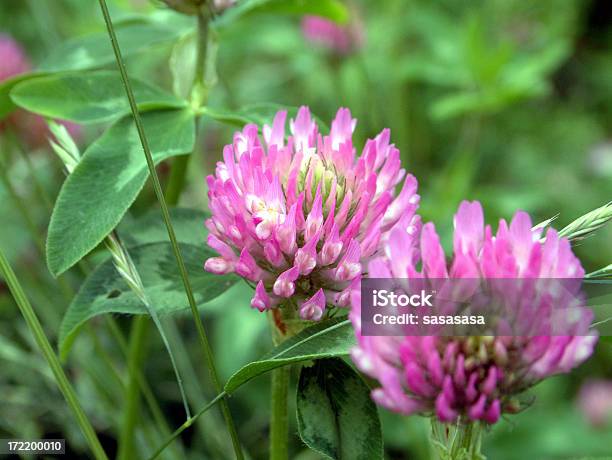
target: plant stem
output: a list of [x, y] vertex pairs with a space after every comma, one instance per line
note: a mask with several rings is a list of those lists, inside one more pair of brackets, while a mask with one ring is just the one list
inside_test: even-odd
[[[291, 366], [284, 366], [271, 371], [271, 401], [270, 424], [270, 440], [269, 438], [270, 449], [269, 456], [270, 460], [286, 460], [288, 457], [288, 437], [289, 433], [287, 400]], [[284, 332], [279, 328], [278, 322], [285, 324], [280, 309], [270, 312], [268, 317], [272, 340], [274, 346], [279, 345], [285, 338], [286, 329]], [[287, 306], [282, 310], [287, 316], [292, 316], [286, 312], [292, 311]], [[277, 314], [281, 315], [278, 317], [274, 316]]]
[[[152, 390], [140, 369], [137, 376], [139, 386], [144, 399], [146, 401], [154, 420], [163, 436], [170, 436], [170, 427], [165, 419], [161, 408]], [[106, 315], [105, 318], [111, 333], [117, 342], [123, 356], [128, 357], [129, 355], [129, 349], [126, 341], [116, 322], [110, 316]], [[182, 452], [177, 447], [177, 451]]]
[[128, 369], [129, 379], [126, 391], [126, 399], [121, 429], [119, 436], [119, 445], [118, 460], [128, 460], [136, 457], [134, 441], [135, 439], [135, 428], [137, 423], [139, 412], [139, 393], [138, 376], [141, 371], [140, 366], [144, 358], [146, 346], [146, 340], [148, 329], [148, 318], [143, 315], [139, 315], [132, 320], [132, 324], [128, 357]]
[[271, 380], [271, 407], [270, 430], [270, 460], [288, 460], [288, 440], [289, 430], [287, 401], [291, 366], [283, 366], [272, 371]]
[[177, 366], [174, 354], [164, 331], [163, 326], [156, 311], [152, 306], [139, 273], [130, 255], [117, 234], [113, 231], [105, 240], [107, 247], [112, 255], [115, 267], [122, 277], [144, 305], [153, 322], [157, 328], [163, 343], [168, 353], [181, 395], [185, 410], [187, 420], [191, 417], [189, 406], [183, 386], [182, 379]]
[[99, 356], [111, 372], [111, 374], [123, 390], [125, 388], [125, 383], [120, 371], [115, 365], [110, 355], [106, 351], [100, 339], [96, 333], [95, 329], [89, 323], [87, 327], [89, 334], [92, 339], [95, 353]]
[[481, 445], [483, 430], [481, 425], [477, 422], [459, 419], [456, 424], [447, 424], [441, 423], [432, 418], [431, 424], [432, 440], [437, 452], [437, 458], [441, 460], [485, 460], [486, 457], [481, 453]]
[[0, 249], [0, 269], [19, 308], [43, 355], [47, 361], [53, 373], [58, 386], [75, 416], [95, 459], [100, 460], [108, 460], [95, 431], [82, 408], [74, 391], [61, 366], [58, 358], [52, 348], [35, 313], [14, 273], [3, 253]]
[[[180, 251], [166, 202], [164, 197], [159, 179], [141, 120], [129, 79], [121, 53], [110, 15], [105, 0], [99, 0], [100, 5], [121, 76], [146, 159], [156, 195], [160, 205], [162, 214], [184, 286], [201, 343], [203, 353], [207, 362], [212, 381], [217, 392], [221, 393], [222, 387], [216, 369], [212, 351], [201, 319], [199, 314], [185, 265], [182, 255]], [[231, 438], [236, 457], [241, 460], [243, 456], [234, 423], [225, 397], [221, 402], [221, 407]]]
[[213, 399], [192, 417], [185, 422], [167, 439], [164, 442], [155, 452], [148, 460], [153, 460], [159, 456], [175, 439], [179, 437], [181, 433], [190, 427], [197, 419], [211, 408], [218, 402], [223, 400], [227, 396], [225, 392], [221, 392], [218, 396]]
[[[182, 338], [181, 332], [175, 321], [169, 317], [164, 323], [168, 339], [172, 345], [176, 352], [177, 364], [185, 378], [185, 390], [193, 407], [204, 407], [207, 403], [207, 395], [202, 389], [197, 372], [190, 360], [189, 350]], [[197, 424], [197, 434], [193, 434], [206, 440], [206, 445], [208, 456], [214, 458], [224, 456], [227, 451], [226, 434], [220, 418], [221, 414], [211, 414], [206, 418], [200, 419]], [[222, 428], [220, 432], [218, 428]]]
[[[113, 231], [105, 240], [107, 247], [112, 255], [115, 267], [134, 293], [139, 297], [158, 330], [169, 356], [176, 378], [185, 410], [187, 420], [191, 417], [189, 406], [183, 386], [182, 379], [177, 367], [174, 355], [167, 338], [160, 320], [155, 310], [152, 306], [138, 271], [130, 255], [117, 234]], [[136, 350], [132, 353], [136, 355], [142, 355], [141, 351]], [[145, 343], [141, 342], [135, 346], [144, 347]], [[132, 378], [140, 376], [138, 374], [133, 374]]]
[[214, 53], [209, 53], [209, 46], [213, 47], [212, 38], [209, 34], [209, 16], [202, 9], [197, 16], [197, 22], [196, 63], [194, 77], [190, 94], [191, 104], [194, 109], [200, 108], [208, 99], [208, 91], [214, 82], [209, 81], [207, 74], [213, 72], [214, 66]]
[[[206, 79], [207, 68], [214, 67], [210, 60], [214, 59], [213, 53], [208, 53], [209, 41], [209, 18], [202, 10], [197, 16], [198, 25], [197, 30], [196, 53], [196, 60], [194, 78], [192, 84], [190, 96], [192, 107], [197, 115], [199, 112], [198, 109], [207, 102], [209, 89], [209, 83]], [[190, 159], [197, 150], [198, 128], [199, 114], [195, 117], [196, 129], [196, 145], [191, 155], [179, 155], [173, 160], [169, 178], [165, 193], [166, 202], [170, 205], [176, 205], [178, 201], [183, 188]]]

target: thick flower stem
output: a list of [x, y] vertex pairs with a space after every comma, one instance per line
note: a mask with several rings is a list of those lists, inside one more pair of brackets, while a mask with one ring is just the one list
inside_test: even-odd
[[284, 366], [272, 371], [271, 398], [270, 440], [270, 460], [288, 460], [288, 440], [289, 430], [287, 401], [288, 403], [288, 391], [290, 376], [290, 366]]
[[483, 430], [482, 426], [476, 422], [459, 420], [456, 424], [444, 424], [432, 419], [432, 442], [435, 448], [434, 450], [437, 454], [436, 458], [440, 460], [483, 460], [486, 458], [481, 452], [481, 445]]
[[[270, 427], [270, 460], [288, 460], [288, 455], [289, 420], [288, 415], [288, 390], [290, 379], [291, 366], [289, 365], [273, 370], [271, 374], [271, 404]], [[296, 325], [296, 311], [292, 305], [287, 304], [269, 312], [268, 317], [273, 344], [277, 346], [289, 337], [298, 333], [301, 329], [301, 324]]]

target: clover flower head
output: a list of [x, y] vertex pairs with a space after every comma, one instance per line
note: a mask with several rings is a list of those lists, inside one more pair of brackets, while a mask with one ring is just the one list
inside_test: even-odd
[[[290, 120], [290, 135], [285, 139], [286, 111], [278, 111], [271, 126], [263, 125], [263, 143], [258, 134], [258, 126], [251, 124], [235, 134], [233, 143], [224, 148], [223, 161], [218, 163], [215, 174], [208, 177], [209, 201], [212, 217], [205, 222], [209, 230], [208, 244], [220, 254], [206, 261], [204, 269], [217, 274], [235, 273], [257, 285], [251, 306], [262, 312], [278, 305], [292, 303], [302, 319], [317, 321], [326, 315], [328, 307], [346, 307], [350, 301], [350, 287], [361, 275], [363, 262], [377, 253], [380, 239], [404, 215], [413, 215], [418, 205], [417, 184], [415, 178], [400, 168], [400, 151], [389, 143], [391, 133], [386, 128], [377, 137], [366, 142], [362, 155], [358, 158], [351, 138], [357, 123], [348, 109], [340, 109], [332, 123], [330, 133], [323, 135], [307, 107], [301, 107], [295, 119]], [[394, 188], [403, 181], [402, 188], [397, 195]]]
[[[353, 362], [365, 373], [379, 381], [380, 385], [371, 395], [377, 403], [391, 410], [406, 414], [435, 414], [441, 422], [453, 422], [460, 418], [494, 424], [503, 413], [513, 413], [525, 407], [517, 395], [550, 375], [568, 372], [591, 356], [597, 337], [588, 330], [592, 316], [589, 309], [579, 319], [568, 334], [553, 336], [536, 332], [528, 336], [513, 335], [477, 336], [363, 336], [361, 320], [361, 294], [359, 289], [353, 289], [351, 317], [359, 343], [352, 353]], [[488, 280], [516, 279], [520, 281], [546, 278], [583, 279], [584, 271], [566, 239], [560, 238], [554, 229], [549, 229], [543, 240], [542, 229], [533, 229], [529, 216], [523, 212], [517, 212], [510, 224], [501, 219], [496, 235], [484, 223], [483, 210], [478, 202], [462, 202], [454, 220], [453, 258], [448, 264], [433, 223], [408, 225], [402, 220], [391, 230], [385, 246], [385, 254], [369, 262], [368, 276], [372, 278], [403, 278], [425, 280], [461, 278]], [[528, 297], [525, 304], [538, 310], [540, 305], [531, 305]]]

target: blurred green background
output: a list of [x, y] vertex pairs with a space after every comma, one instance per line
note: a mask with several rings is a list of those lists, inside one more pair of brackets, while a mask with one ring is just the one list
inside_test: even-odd
[[[524, 208], [538, 222], [558, 214], [557, 229], [612, 198], [612, 18], [607, 0], [546, 0], [435, 1], [393, 0], [375, 2], [362, 0], [349, 3], [351, 31], [360, 31], [363, 40], [346, 54], [305, 40], [297, 15], [250, 15], [224, 30], [219, 39], [217, 85], [211, 93], [210, 106], [235, 108], [264, 101], [289, 106], [309, 105], [320, 119], [330, 121], [339, 106], [349, 107], [358, 121], [355, 146], [389, 126], [393, 142], [401, 149], [404, 167], [419, 179], [423, 219], [433, 220], [448, 245], [454, 212], [462, 199], [481, 199], [489, 224]], [[555, 377], [534, 389], [534, 407], [495, 425], [483, 449], [493, 459], [612, 458], [612, 424], [594, 427], [575, 402], [581, 385], [590, 378], [612, 379], [612, 345], [601, 342], [593, 359], [569, 376]], [[66, 437], [70, 446], [70, 458], [85, 457], [85, 444], [5, 286], [0, 283], [0, 438]], [[22, 156], [6, 154], [2, 159], [3, 173], [10, 172], [14, 195], [0, 183], [0, 242], [9, 255], [49, 335], [54, 341], [67, 303], [46, 268], [18, 205], [26, 208], [34, 226], [44, 233], [51, 213], [32, 186], [31, 171]], [[62, 58], [53, 52], [64, 40], [105, 31], [96, 0], [1, 0], [0, 5], [0, 33], [9, 34], [23, 46], [34, 65]], [[115, 447], [124, 392], [111, 367], [121, 376], [126, 372], [123, 358], [103, 320], [90, 321], [94, 333], [78, 337], [67, 365], [83, 404], [111, 453]], [[265, 317], [248, 307], [249, 288], [241, 282], [204, 309], [222, 379], [271, 348]], [[126, 25], [152, 18], [176, 29], [176, 35], [149, 46], [145, 43], [127, 59], [130, 74], [171, 89], [170, 52], [193, 27], [193, 21], [165, 8], [162, 2], [109, 0], [113, 17]], [[252, 459], [266, 458], [269, 379], [264, 375], [243, 388], [230, 400], [241, 436]], [[230, 142], [233, 129], [204, 118], [197, 157], [190, 163], [189, 180], [180, 205], [206, 209], [206, 176], [220, 157], [223, 145]], [[195, 330], [188, 316], [166, 324], [171, 342], [187, 349], [178, 351], [191, 403], [198, 408], [213, 396], [205, 367], [198, 357]], [[220, 413], [212, 410], [167, 453], [167, 458], [232, 458]], [[151, 329], [145, 374], [172, 428], [182, 424], [183, 411], [170, 364], [159, 338]], [[425, 459], [429, 457], [426, 420], [382, 414], [389, 459]], [[26, 152], [47, 194], [54, 200], [63, 179], [60, 164], [44, 144]], [[575, 247], [588, 273], [612, 262], [612, 225]], [[138, 441], [141, 451], [151, 454], [161, 439], [150, 414], [143, 409]], [[131, 209], [134, 217], [157, 205], [149, 184]], [[292, 459], [318, 458], [293, 438]], [[86, 128], [79, 142], [85, 148], [101, 131], [96, 128]], [[83, 277], [73, 269], [66, 281], [77, 288]], [[179, 73], [191, 64], [187, 58], [173, 63]], [[88, 257], [92, 265], [105, 256], [102, 250]], [[128, 317], [117, 320], [128, 331]], [[167, 166], [159, 166], [160, 175], [167, 176]]]

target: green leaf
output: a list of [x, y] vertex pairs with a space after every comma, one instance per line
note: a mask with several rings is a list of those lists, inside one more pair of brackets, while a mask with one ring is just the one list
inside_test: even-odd
[[196, 61], [193, 57], [197, 54], [196, 35], [192, 34], [187, 34], [175, 43], [173, 47], [170, 58], [170, 70], [172, 75], [173, 87], [173, 92], [178, 96], [187, 99], [190, 95], [195, 75], [196, 65]]
[[[55, 275], [61, 274], [99, 244], [117, 225], [144, 185], [148, 176], [147, 164], [132, 117], [128, 116], [118, 121], [87, 149], [78, 165], [63, 184], [52, 214], [47, 237], [47, 261], [50, 271]], [[195, 139], [194, 115], [187, 110], [173, 110], [144, 113], [142, 119], [155, 164], [169, 157], [190, 152], [193, 148]]]
[[19, 83], [35, 77], [41, 74], [35, 74], [23, 74], [19, 75], [7, 80], [0, 82], [0, 120], [4, 118], [17, 108], [15, 104], [11, 99], [10, 94], [11, 90]]
[[[89, 71], [74, 73], [62, 73], [27, 79], [14, 87], [10, 94], [15, 104], [30, 111], [52, 118], [67, 120], [82, 124], [106, 122], [131, 113], [119, 73], [112, 71]], [[159, 88], [137, 79], [130, 79], [139, 108], [142, 111], [164, 108], [180, 108], [186, 106], [186, 102], [170, 94]]]
[[[249, 105], [236, 110], [231, 110], [206, 107], [202, 109], [203, 114], [217, 121], [228, 124], [237, 126], [242, 128], [245, 124], [254, 123], [261, 127], [265, 124], [271, 125], [275, 114], [282, 109], [288, 111], [288, 118], [296, 118], [299, 108], [297, 107], [289, 107], [272, 103], [259, 103], [257, 104]], [[325, 132], [329, 132], [329, 127], [315, 115], [313, 115], [318, 124], [321, 131]]]
[[[85, 281], [66, 312], [60, 328], [59, 341], [60, 354], [65, 357], [75, 337], [79, 327], [88, 320], [96, 316], [109, 313], [134, 314], [147, 314], [146, 308], [119, 274], [114, 265], [112, 259], [108, 259], [96, 268]], [[160, 316], [189, 310], [189, 303], [184, 290], [183, 284], [170, 243], [161, 242], [142, 245], [128, 250], [140, 275], [147, 294], [156, 313]], [[237, 277], [216, 275], [206, 272], [203, 268], [203, 264], [206, 259], [215, 255], [207, 246], [179, 243], [193, 289], [197, 304], [201, 305], [213, 299], [224, 292], [237, 281]]]
[[[135, 219], [127, 215], [118, 227], [118, 231], [124, 244], [129, 247], [142, 245], [157, 242], [170, 242], [167, 231], [160, 209], [152, 209]], [[205, 245], [208, 232], [204, 224], [205, 220], [210, 217], [211, 213], [195, 209], [174, 207], [169, 209], [172, 223], [178, 242], [196, 245]]]
[[308, 447], [329, 458], [336, 460], [368, 460], [383, 459], [383, 444], [381, 426], [376, 407], [370, 396], [370, 389], [359, 375], [342, 359], [331, 359], [317, 360], [312, 367], [302, 367], [298, 385], [296, 399], [298, 430], [301, 439]]
[[277, 14], [306, 15], [313, 15], [325, 17], [339, 23], [346, 23], [349, 15], [346, 6], [341, 2], [337, 0], [246, 0], [241, 2], [235, 7], [228, 10], [214, 22], [215, 27], [222, 29], [235, 21], [247, 15], [268, 13]]
[[[100, 32], [66, 41], [50, 53], [40, 66], [39, 70], [45, 72], [53, 72], [71, 70], [89, 69], [110, 64], [116, 60], [106, 32]], [[143, 23], [130, 23], [116, 29], [117, 38], [121, 47], [121, 51], [124, 58], [145, 51], [150, 51], [152, 47], [171, 43], [184, 33], [184, 27], [168, 27], [157, 24]]]
[[[21, 82], [46, 75], [51, 72], [82, 70], [100, 67], [115, 63], [115, 58], [106, 32], [101, 32], [69, 40], [60, 45], [49, 54], [37, 71], [19, 75], [0, 83], [0, 120], [17, 108], [9, 95], [14, 86]], [[193, 29], [193, 20], [185, 20], [179, 14], [171, 19], [172, 27], [157, 23], [143, 22], [133, 22], [125, 23], [116, 29], [122, 50], [122, 55], [126, 57], [150, 50], [154, 46], [169, 45], [183, 35]]]
[[354, 332], [349, 321], [345, 318], [339, 318], [318, 323], [306, 329], [282, 343], [258, 360], [248, 364], [231, 376], [225, 386], [225, 392], [231, 393], [248, 381], [261, 374], [286, 365], [309, 360], [348, 355], [350, 350], [355, 344]]

